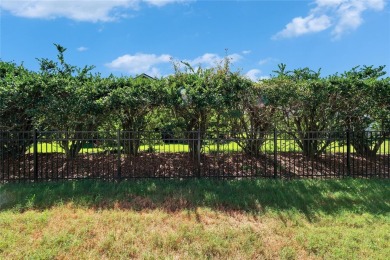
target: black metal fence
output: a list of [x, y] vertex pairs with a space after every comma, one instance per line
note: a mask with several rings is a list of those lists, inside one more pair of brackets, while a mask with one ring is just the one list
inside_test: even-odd
[[201, 177], [224, 178], [264, 177], [271, 178], [339, 178], [348, 176], [366, 178], [390, 178], [390, 133], [382, 131], [358, 132], [313, 132], [297, 133], [277, 131], [245, 134], [241, 133], [185, 132], [180, 133], [140, 132], [123, 131], [111, 132], [94, 131], [90, 132], [42, 132], [37, 130], [29, 132], [14, 132], [0, 131], [0, 182], [25, 181], [42, 181], [72, 179], [93, 179], [118, 180], [136, 178], [178, 178]]

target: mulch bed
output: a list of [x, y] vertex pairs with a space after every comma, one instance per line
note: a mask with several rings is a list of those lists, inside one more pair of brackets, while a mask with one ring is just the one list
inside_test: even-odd
[[[120, 178], [178, 178], [197, 177], [230, 178], [259, 177], [274, 177], [276, 166], [276, 177], [281, 178], [340, 178], [348, 175], [347, 159], [345, 154], [325, 154], [318, 158], [307, 158], [300, 153], [288, 152], [277, 153], [277, 161], [275, 165], [273, 154], [264, 154], [254, 157], [239, 153], [219, 154], [205, 154], [200, 157], [200, 162], [186, 153], [142, 153], [136, 156], [121, 155], [120, 160], [120, 171], [118, 171], [119, 162], [116, 154], [81, 154], [73, 159], [67, 159], [64, 154], [57, 153], [43, 154], [38, 154], [38, 180], [85, 179], [83, 178], [114, 180]], [[390, 155], [378, 155], [374, 158], [365, 158], [352, 155], [350, 159], [350, 176], [366, 178], [374, 177], [381, 178], [390, 178]], [[24, 180], [34, 180], [34, 155], [28, 154], [19, 158], [0, 160], [0, 182]]]

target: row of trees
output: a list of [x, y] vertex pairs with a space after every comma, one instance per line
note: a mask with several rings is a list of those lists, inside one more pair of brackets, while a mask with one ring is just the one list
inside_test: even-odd
[[[122, 144], [127, 154], [137, 154], [139, 146], [139, 131], [157, 129], [168, 131], [182, 130], [189, 141], [190, 152], [197, 153], [200, 148], [195, 140], [203, 140], [206, 130], [213, 130], [217, 132], [229, 131], [233, 136], [241, 138], [239, 144], [247, 154], [254, 155], [258, 154], [265, 139], [266, 132], [276, 128], [287, 131], [307, 156], [315, 156], [321, 154], [331, 142], [331, 136], [323, 141], [318, 140], [321, 131], [344, 131], [348, 129], [354, 132], [352, 143], [357, 153], [374, 155], [390, 132], [385, 131], [375, 139], [369, 138], [363, 132], [368, 128], [390, 130], [390, 78], [385, 75], [384, 66], [376, 67], [370, 66], [357, 67], [345, 73], [322, 77], [319, 71], [313, 71], [307, 68], [287, 71], [286, 65], [280, 64], [274, 75], [269, 79], [253, 82], [236, 72], [230, 70], [228, 58], [213, 68], [199, 68], [195, 69], [186, 63], [174, 64], [175, 74], [157, 80], [140, 77], [105, 77], [91, 72], [93, 67], [87, 66], [81, 68], [68, 64], [64, 58], [65, 48], [56, 44], [58, 52], [57, 60], [39, 59], [40, 69], [37, 73], [10, 62], [0, 62], [0, 126], [2, 130], [25, 132], [14, 133], [14, 138], [25, 141], [33, 129], [63, 131], [72, 139], [80, 139], [80, 131], [113, 130], [134, 131], [125, 136], [133, 141]], [[80, 151], [84, 141], [69, 141], [65, 137], [61, 143], [68, 157], [73, 157]], [[27, 140], [23, 143], [5, 144], [0, 148], [2, 154], [22, 153], [32, 143]]]

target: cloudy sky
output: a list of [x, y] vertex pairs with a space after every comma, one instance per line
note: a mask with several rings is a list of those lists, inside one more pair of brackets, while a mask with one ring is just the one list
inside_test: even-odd
[[38, 70], [37, 58], [46, 58], [55, 59], [56, 53], [53, 43], [57, 43], [67, 48], [66, 58], [69, 63], [80, 66], [96, 65], [95, 71], [107, 77], [111, 72], [115, 75], [133, 75], [145, 73], [155, 76], [164, 76], [172, 73], [172, 60], [189, 62], [195, 66], [200, 65], [204, 67], [214, 66], [227, 54], [231, 60], [234, 70], [239, 70], [253, 80], [269, 76], [279, 63], [286, 63], [289, 69], [308, 67], [317, 71], [320, 67], [324, 75], [342, 72], [358, 65], [387, 65], [390, 73], [390, 9], [388, 0], [341, 0], [275, 1], [253, 0], [240, 1], [196, 0], [82, 0], [75, 1], [52, 0], [1, 0], [0, 5], [0, 56], [1, 60], [22, 63], [29, 69]]

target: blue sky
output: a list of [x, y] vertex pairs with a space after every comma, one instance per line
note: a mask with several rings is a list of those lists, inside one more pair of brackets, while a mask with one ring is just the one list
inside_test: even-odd
[[145, 73], [155, 76], [166, 76], [173, 72], [171, 60], [186, 60], [195, 66], [210, 67], [220, 61], [227, 53], [232, 61], [233, 70], [239, 70], [253, 80], [269, 76], [279, 63], [286, 63], [289, 69], [308, 67], [314, 70], [321, 68], [324, 75], [342, 72], [358, 65], [387, 65], [386, 71], [390, 73], [390, 8], [387, 0], [319, 0], [297, 1], [254, 1], [156, 0], [116, 0], [112, 1], [92, 0], [67, 1], [47, 0], [16, 1], [1, 0], [0, 5], [1, 10], [0, 53], [1, 60], [22, 63], [29, 69], [38, 70], [37, 58], [46, 58], [55, 59], [56, 53], [53, 43], [58, 43], [67, 48], [66, 59], [70, 63], [81, 67], [85, 65], [96, 65], [95, 71], [107, 77], [111, 72], [115, 75], [133, 75]]

